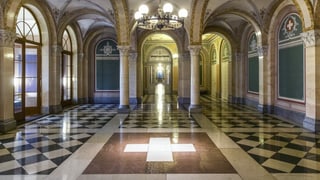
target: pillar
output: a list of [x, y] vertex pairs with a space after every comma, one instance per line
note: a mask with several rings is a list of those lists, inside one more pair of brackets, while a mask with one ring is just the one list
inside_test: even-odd
[[58, 113], [62, 111], [61, 98], [61, 72], [62, 50], [62, 46], [60, 45], [51, 45], [51, 55], [49, 65], [49, 109], [50, 113]]
[[120, 52], [120, 104], [118, 110], [119, 113], [128, 113], [130, 112], [129, 101], [129, 63], [128, 61], [129, 57], [130, 46], [118, 46], [118, 48]]
[[190, 61], [190, 54], [189, 52], [187, 53], [188, 52], [179, 54], [178, 66], [178, 79], [179, 77], [178, 84], [178, 103], [181, 105], [190, 104], [190, 66], [191, 68]]
[[16, 128], [16, 122], [14, 118], [14, 88], [13, 84], [14, 70], [14, 48], [15, 36], [15, 32], [2, 29], [0, 29], [0, 103], [0, 132], [3, 133]]
[[305, 62], [305, 74], [306, 78], [305, 87], [306, 92], [305, 93], [306, 107], [305, 118], [303, 122], [303, 126], [308, 129], [314, 131], [320, 131], [320, 70], [320, 30], [312, 30], [301, 34], [305, 45], [305, 53], [306, 57]]
[[77, 90], [78, 98], [77, 100], [79, 104], [83, 104], [88, 103], [88, 97], [85, 96], [84, 89], [88, 89], [88, 86], [84, 86], [87, 78], [84, 77], [89, 77], [84, 75], [84, 66], [85, 68], [84, 61], [84, 53], [78, 53], [78, 58], [77, 65], [78, 63], [77, 70], [77, 81], [78, 86], [74, 88], [78, 89]]
[[200, 56], [201, 45], [190, 45], [189, 48], [191, 56], [191, 72], [190, 97], [190, 102], [189, 111], [190, 113], [194, 113], [201, 112], [202, 110], [200, 103], [200, 65], [199, 54]]
[[129, 93], [130, 101], [129, 99], [130, 104], [137, 104], [143, 100], [139, 97], [138, 96], [138, 89], [137, 83], [138, 79], [137, 66], [137, 61], [138, 53], [136, 52], [130, 52], [129, 55], [129, 68], [130, 66], [129, 73]]
[[245, 71], [244, 72], [243, 54], [239, 52], [237, 52], [234, 57], [233, 64], [232, 69], [233, 67], [232, 75], [233, 73], [233, 77], [232, 94], [232, 103], [238, 104], [242, 104], [244, 103], [245, 89], [245, 83], [242, 82], [246, 82], [246, 77], [244, 73]]
[[271, 73], [270, 60], [268, 60], [268, 46], [259, 46], [257, 47], [259, 58], [259, 101], [258, 110], [263, 113], [273, 113], [273, 107], [271, 103], [272, 92], [271, 90], [272, 88], [271, 79], [273, 75]]

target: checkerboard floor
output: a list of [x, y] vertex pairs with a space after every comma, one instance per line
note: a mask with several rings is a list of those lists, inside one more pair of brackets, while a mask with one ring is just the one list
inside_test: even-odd
[[[210, 101], [210, 97], [202, 97], [202, 103], [204, 103], [204, 114], [213, 124], [225, 131], [228, 136], [235, 142], [255, 160], [270, 173], [320, 173], [320, 134], [307, 131], [297, 126], [269, 115], [259, 113], [245, 106], [232, 105], [214, 100]], [[275, 129], [279, 130], [281, 132], [274, 132]], [[296, 132], [291, 131], [296, 130]]]
[[40, 174], [49, 174], [63, 162], [92, 136], [96, 131], [104, 126], [116, 114], [114, 113], [115, 105], [82, 105], [70, 109], [60, 114], [50, 115], [24, 125], [15, 131], [0, 136], [0, 175], [21, 174], [21, 175]]
[[[320, 179], [320, 134], [311, 132], [267, 114], [262, 114], [246, 106], [229, 104], [220, 100], [214, 99], [208, 96], [201, 96], [201, 104], [204, 112], [199, 116], [189, 114], [187, 110], [180, 107], [176, 104], [177, 97], [166, 95], [160, 102], [158, 97], [151, 95], [144, 97], [143, 103], [132, 107], [132, 111], [127, 115], [117, 113], [118, 105], [92, 104], [86, 104], [70, 108], [59, 114], [54, 114], [46, 116], [27, 124], [23, 125], [16, 130], [0, 136], [0, 179], [14, 177], [9, 175], [17, 175], [28, 178], [59, 179], [77, 177], [77, 179], [108, 179], [108, 176], [94, 174], [83, 174], [86, 168], [105, 168], [89, 163], [94, 159], [101, 160], [97, 156], [103, 145], [108, 142], [109, 138], [119, 133], [119, 141], [114, 141], [107, 150], [124, 151], [116, 148], [119, 142], [123, 144], [124, 136], [131, 134], [141, 138], [127, 138], [129, 144], [144, 143], [140, 140], [155, 133], [159, 136], [169, 137], [173, 143], [190, 143], [188, 138], [182, 141], [182, 134], [187, 132], [194, 141], [195, 135], [200, 132], [207, 136], [217, 147], [217, 151], [221, 151], [223, 155], [235, 170], [235, 174], [206, 174], [204, 179], [244, 179], [256, 176], [267, 173], [269, 179], [276, 179], [279, 175], [286, 178], [293, 175], [303, 179], [306, 174], [311, 179]], [[124, 172], [137, 173], [131, 166], [126, 169], [128, 162], [137, 163], [135, 158], [142, 155], [135, 156], [122, 154], [130, 160], [120, 159], [118, 169], [111, 169], [113, 173], [119, 169]], [[192, 166], [197, 164], [186, 161], [173, 172], [200, 173], [204, 171], [193, 170]], [[198, 159], [203, 160], [209, 159], [216, 164], [205, 164], [209, 167], [213, 166], [220, 167], [215, 155], [204, 155], [190, 157], [192, 162]], [[154, 168], [164, 169], [158, 172], [171, 172], [166, 170], [168, 163], [157, 162], [157, 167], [152, 167], [151, 171], [141, 171], [145, 172], [156, 172]], [[178, 161], [186, 159], [186, 154], [174, 154], [174, 165]], [[197, 151], [202, 149], [206, 150], [208, 146], [202, 145], [196, 148]], [[241, 171], [243, 166], [247, 169], [254, 169], [253, 172]], [[202, 179], [197, 174], [194, 179]], [[257, 166], [264, 171], [257, 171]], [[145, 157], [140, 161], [145, 163]], [[242, 153], [243, 157], [238, 157]], [[78, 157], [82, 157], [80, 162]]]
[[129, 115], [125, 120], [118, 128], [200, 128], [200, 125], [191, 117], [187, 111], [179, 109], [175, 103], [177, 96], [166, 95], [162, 101], [167, 103], [163, 104], [157, 104], [157, 96], [153, 95], [146, 95], [143, 102], [148, 104], [142, 104], [137, 106]]
[[253, 132], [247, 133], [226, 133], [234, 141], [243, 149], [253, 158], [267, 170], [271, 173], [320, 173], [320, 135], [312, 133], [305, 132], [301, 133], [292, 133], [283, 132], [279, 133], [261, 132], [257, 133]]

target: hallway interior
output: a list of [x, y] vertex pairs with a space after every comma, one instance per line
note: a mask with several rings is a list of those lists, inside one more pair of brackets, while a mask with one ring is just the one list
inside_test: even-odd
[[[0, 179], [92, 179], [127, 179], [129, 175], [131, 179], [229, 179], [319, 179], [320, 155], [320, 134], [311, 132], [267, 114], [262, 114], [246, 106], [230, 104], [207, 96], [201, 96], [201, 102], [204, 113], [190, 114], [176, 103], [177, 96], [169, 95], [160, 90], [154, 95], [145, 95], [143, 103], [136, 106], [132, 106], [130, 114], [117, 114], [117, 104], [88, 104], [80, 105], [67, 109], [63, 113], [49, 115], [21, 126], [15, 131], [0, 135]], [[133, 149], [126, 150], [127, 145]]]

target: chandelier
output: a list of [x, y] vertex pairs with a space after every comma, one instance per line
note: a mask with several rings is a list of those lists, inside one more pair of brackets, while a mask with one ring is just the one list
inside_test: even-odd
[[135, 14], [135, 18], [137, 22], [137, 26], [140, 28], [150, 30], [172, 30], [177, 29], [183, 27], [184, 23], [184, 18], [188, 17], [188, 13], [186, 9], [180, 9], [178, 13], [178, 15], [173, 14], [173, 8], [172, 4], [168, 3], [164, 3], [163, 8], [160, 7], [161, 1], [161, 0], [160, 1], [159, 6], [157, 10], [157, 14], [149, 15], [149, 10], [148, 6], [143, 4], [139, 7], [139, 12], [138, 10]]

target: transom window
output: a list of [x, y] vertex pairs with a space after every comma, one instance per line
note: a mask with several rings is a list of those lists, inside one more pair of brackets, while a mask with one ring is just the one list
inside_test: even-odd
[[40, 37], [39, 28], [37, 22], [32, 14], [29, 10], [24, 7], [21, 7], [21, 9], [19, 12], [17, 20], [16, 29], [16, 33], [18, 38], [24, 39], [35, 42], [39, 42], [40, 44]]

